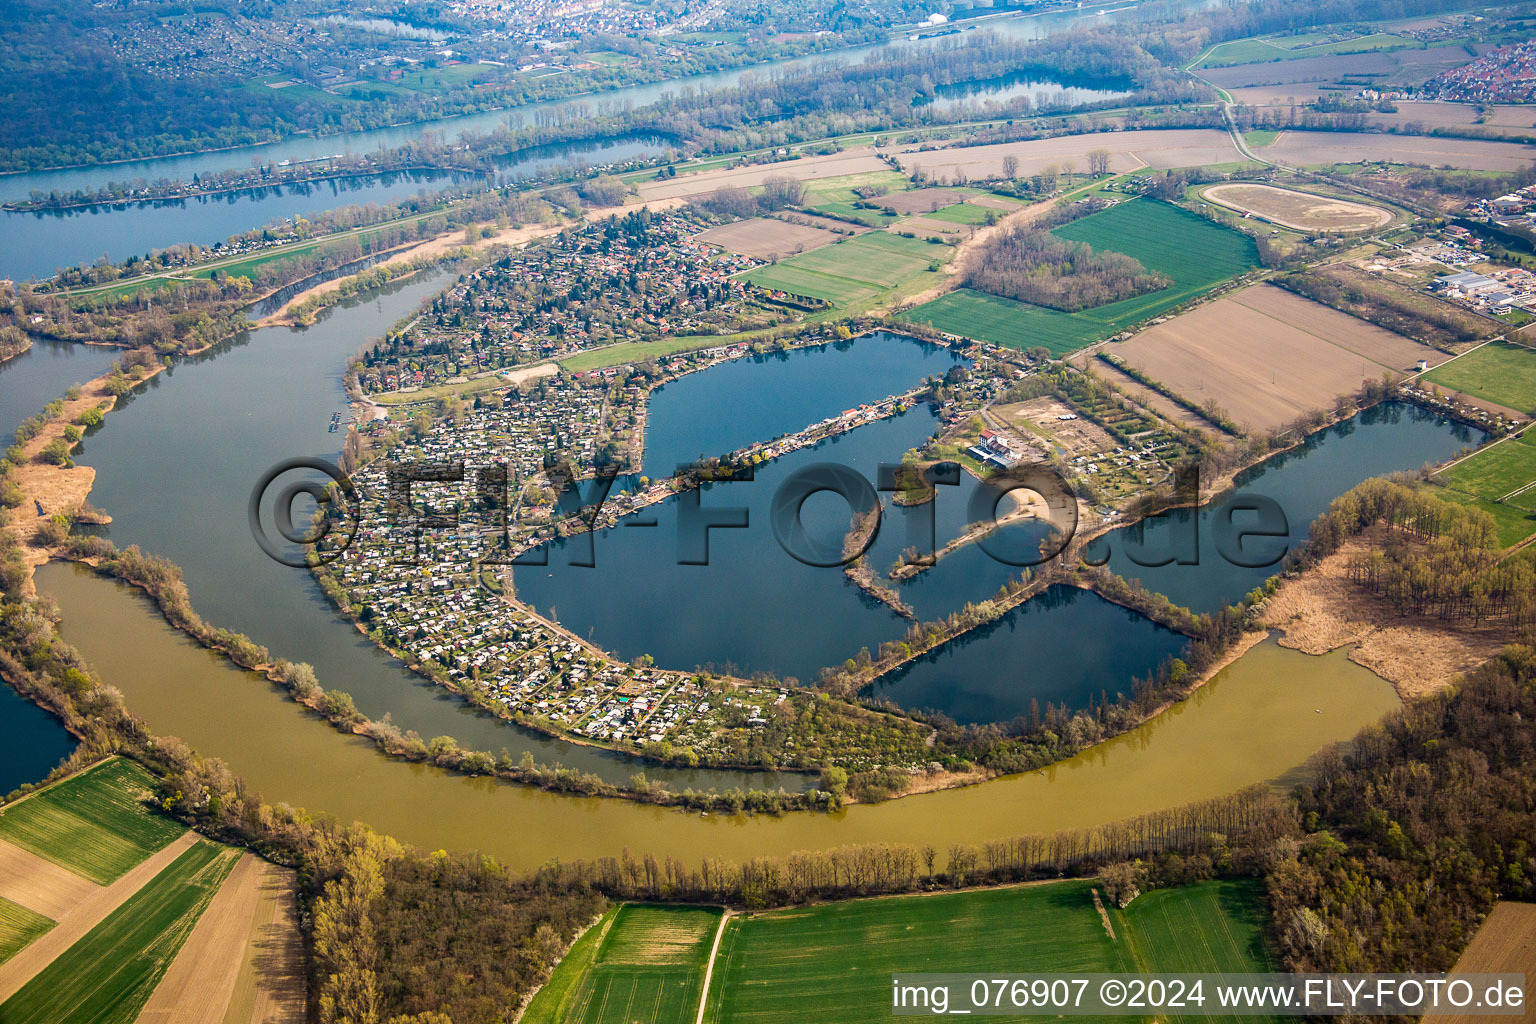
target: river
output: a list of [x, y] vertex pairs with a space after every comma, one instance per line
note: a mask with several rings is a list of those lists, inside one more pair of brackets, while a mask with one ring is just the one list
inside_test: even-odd
[[825, 815], [705, 816], [613, 799], [570, 797], [388, 760], [364, 740], [346, 737], [290, 701], [273, 685], [204, 650], [165, 623], [145, 598], [125, 586], [62, 563], [39, 570], [38, 588], [59, 600], [63, 633], [156, 733], [181, 737], [203, 755], [220, 757], [264, 799], [367, 824], [421, 848], [478, 848], [514, 868], [531, 869], [548, 861], [647, 852], [693, 864], [706, 855], [736, 861], [797, 850], [886, 841], [947, 846], [1094, 825], [1218, 796], [1288, 775], [1318, 749], [1345, 740], [1399, 704], [1391, 686], [1338, 651], [1316, 659], [1266, 641], [1237, 660], [1188, 700], [1134, 731], [1040, 772]]
[[[178, 243], [210, 244], [279, 218], [303, 215], [354, 203], [392, 201], [421, 189], [446, 187], [451, 176], [398, 174], [165, 203], [47, 213], [2, 213], [0, 228], [11, 242], [0, 255], [0, 278], [50, 277], [59, 267], [92, 262], [105, 255], [114, 261]], [[817, 55], [612, 90], [607, 92], [413, 124], [325, 136], [296, 136], [277, 142], [218, 151], [84, 167], [0, 175], [0, 202], [26, 200], [33, 191], [48, 193], [100, 187], [111, 181], [181, 179], [264, 163], [373, 152], [421, 140], [429, 132], [445, 139], [498, 129], [508, 122], [528, 126], [545, 116], [567, 116], [574, 112], [644, 107], [670, 95], [732, 87], [747, 75], [759, 76], [790, 70], [823, 60], [858, 61], [885, 45], [932, 45], [957, 37], [951, 34], [910, 43], [904, 38]], [[554, 153], [530, 153], [498, 169], [503, 181], [539, 174], [558, 163], [607, 164], [663, 151], [664, 140], [626, 140], [572, 144]], [[988, 18], [964, 28], [992, 30], [1016, 38], [1039, 39], [1087, 21], [1112, 20], [1129, 7]], [[1066, 102], [1095, 102], [1115, 93], [1033, 80], [1028, 93]], [[1018, 83], [962, 83], [944, 90], [970, 91], [974, 99], [1007, 95]], [[1188, 7], [1207, 6], [1215, 0], [1183, 0]]]
[[[0, 256], [0, 276], [46, 278], [65, 267], [92, 262], [104, 255], [113, 261], [182, 243], [211, 244], [275, 220], [307, 216], [346, 205], [387, 204], [424, 191], [434, 192], [478, 177], [451, 172], [413, 171], [324, 180], [192, 198], [51, 211], [0, 213], [0, 228], [12, 242]], [[496, 181], [503, 184], [538, 176], [559, 165], [609, 165], [665, 151], [669, 143], [653, 136], [534, 147], [497, 163]]]

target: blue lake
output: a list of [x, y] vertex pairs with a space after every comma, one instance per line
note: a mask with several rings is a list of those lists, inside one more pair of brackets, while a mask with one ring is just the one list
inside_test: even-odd
[[882, 332], [864, 338], [732, 360], [682, 377], [655, 390], [649, 401], [642, 473], [656, 480], [673, 475], [679, 463], [726, 454], [752, 443], [793, 433], [857, 405], [907, 391], [933, 375], [940, 375], [965, 361], [946, 348]]
[[[1238, 600], [1276, 572], [1287, 549], [1306, 539], [1312, 521], [1327, 509], [1333, 499], [1367, 479], [1440, 462], [1485, 440], [1486, 434], [1412, 405], [1389, 401], [1311, 436], [1301, 445], [1237, 475], [1232, 492], [1198, 509], [1180, 508], [1110, 533], [1090, 544], [1087, 557], [1101, 560], [1107, 551], [1109, 568], [1128, 579], [1139, 579], [1144, 585], [1197, 612], [1211, 611]], [[1272, 499], [1284, 514], [1285, 535], [1244, 541], [1244, 561], [1273, 557], [1268, 565], [1250, 567], [1234, 564], [1217, 552], [1217, 521], [1229, 519], [1236, 528], [1259, 523], [1256, 513], [1230, 512], [1251, 495]], [[1197, 558], [1196, 564], [1148, 565], [1172, 557]]]
[[8, 793], [24, 783], [35, 783], [43, 778], [72, 752], [76, 741], [55, 716], [22, 697], [0, 681], [0, 795]]
[[1133, 679], [1149, 677], [1163, 660], [1180, 654], [1187, 639], [1089, 591], [1060, 585], [1051, 587], [995, 621], [910, 662], [880, 678], [869, 692], [906, 708], [938, 710], [962, 724], [1000, 722], [1038, 714], [1049, 704], [1073, 710], [1131, 693]]

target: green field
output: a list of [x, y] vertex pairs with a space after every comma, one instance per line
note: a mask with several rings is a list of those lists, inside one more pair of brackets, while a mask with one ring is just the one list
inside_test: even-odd
[[862, 900], [731, 919], [717, 959], [706, 1021], [716, 1024], [802, 1020], [826, 1024], [890, 1020], [892, 972], [1130, 971], [1136, 969], [1126, 943], [1111, 939], [1090, 898], [1091, 882], [1073, 882], [935, 895]]
[[623, 905], [583, 936], [533, 1001], [523, 1019], [524, 1024], [670, 1024], [693, 1021], [697, 1008], [704, 971], [721, 913], [717, 908], [671, 907]]
[[105, 886], [186, 831], [183, 826], [169, 819], [156, 816], [138, 803], [138, 793], [152, 789], [153, 780], [146, 771], [131, 761], [116, 757], [0, 810], [0, 838], [45, 858]]
[[757, 268], [743, 276], [746, 281], [764, 288], [784, 291], [791, 294], [819, 299], [838, 305], [845, 305], [872, 297], [876, 289], [871, 286], [840, 277], [809, 271], [786, 261], [775, 265]]
[[772, 265], [754, 269], [742, 275], [743, 279], [759, 286], [824, 300], [839, 306], [871, 302], [884, 290], [903, 287], [927, 272], [931, 262], [945, 261], [953, 255], [954, 248], [881, 232], [873, 232], [818, 248]]
[[990, 215], [994, 220], [1002, 216], [1006, 212], [966, 203], [958, 203], [921, 216], [953, 223], [972, 225], [984, 223]]
[[1165, 273], [1172, 281], [1169, 287], [1073, 314], [962, 289], [903, 313], [903, 318], [946, 332], [1017, 348], [1044, 347], [1056, 354], [1067, 353], [1191, 300], [1211, 288], [1258, 265], [1256, 247], [1249, 237], [1166, 203], [1138, 198], [1062, 226], [1053, 231], [1060, 237], [1086, 243], [1095, 250], [1119, 251], [1138, 260], [1149, 269]]
[[181, 855], [114, 912], [29, 981], [0, 1007], [0, 1019], [9, 1024], [132, 1024], [239, 856], [237, 851], [200, 841]]
[[926, 262], [936, 259], [946, 262], [954, 253], [953, 247], [921, 238], [909, 237], [885, 231], [866, 233], [857, 237], [856, 242], [861, 246], [882, 249], [915, 257]]
[[4, 898], [0, 898], [0, 965], [53, 927], [55, 922], [29, 909]]
[[1515, 492], [1536, 482], [1536, 439], [1523, 436], [1504, 441], [1459, 463], [1441, 475], [1442, 482], [1458, 490], [1494, 501], [1502, 499], [1528, 511], [1536, 511], [1536, 493], [1526, 492], [1510, 497]]
[[787, 265], [884, 288], [893, 286], [927, 268], [929, 262], [936, 254], [921, 258], [897, 252], [881, 246], [863, 244], [857, 238], [818, 248], [781, 262], [779, 266]]
[[1494, 341], [1425, 374], [1422, 379], [1462, 393], [1496, 403], [1522, 414], [1529, 414], [1536, 410], [1536, 351], [1502, 341]]
[[[705, 1019], [710, 1024], [803, 1020], [829, 1024], [884, 1021], [890, 1017], [891, 974], [898, 972], [1257, 972], [1272, 969], [1264, 938], [1266, 921], [1261, 882], [1244, 878], [1145, 893], [1124, 912], [1109, 906], [1102, 916], [1092, 900], [1093, 881], [1071, 881], [949, 893], [858, 900], [731, 917], [716, 957]], [[574, 945], [527, 1009], [524, 1024], [643, 1024], [653, 1021], [691, 1022], [717, 917], [715, 910], [626, 905], [608, 914]]]
[[1122, 912], [1140, 968], [1149, 972], [1209, 972], [1254, 973], [1275, 969], [1264, 940], [1267, 921], [1262, 884], [1253, 879], [1216, 881], [1144, 893]]

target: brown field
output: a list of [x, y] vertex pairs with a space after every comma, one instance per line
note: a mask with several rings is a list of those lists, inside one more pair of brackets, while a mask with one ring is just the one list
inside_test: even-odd
[[102, 888], [93, 882], [64, 868], [11, 844], [0, 842], [0, 896], [56, 921], [72, 908]]
[[843, 236], [823, 228], [792, 223], [770, 218], [753, 218], [711, 228], [696, 235], [695, 239], [735, 252], [761, 259], [784, 258], [837, 241]]
[[1279, 225], [1303, 231], [1358, 232], [1380, 227], [1392, 221], [1392, 213], [1378, 207], [1260, 184], [1239, 183], [1218, 185], [1205, 189], [1203, 194], [1208, 200], [1243, 213], [1252, 213]]
[[[280, 950], [291, 944], [280, 934], [272, 934], [275, 902], [268, 895], [280, 886], [283, 872], [247, 852], [240, 859], [211, 902], [137, 1018], [140, 1024], [220, 1024], [236, 1021], [258, 1024], [303, 1020], [302, 987], [298, 999], [268, 1000], [259, 1017], [255, 1013], [263, 972], [270, 979], [284, 972], [255, 970], [257, 961], [274, 956], [251, 957], [255, 945], [262, 943], [281, 960]], [[253, 966], [248, 984], [240, 986], [247, 962]], [[234, 1005], [238, 993], [241, 1005]]]
[[1235, 102], [1253, 106], [1273, 106], [1306, 103], [1336, 91], [1323, 88], [1324, 82], [1297, 82], [1274, 85], [1233, 88], [1227, 90]]
[[1359, 162], [1363, 160], [1451, 167], [1476, 170], [1511, 171], [1527, 168], [1536, 157], [1536, 147], [1511, 142], [1339, 132], [1310, 132], [1286, 130], [1264, 151], [1266, 156], [1289, 164], [1310, 165]]
[[[1536, 975], [1536, 905], [1502, 901], [1497, 903], [1453, 968], [1453, 973], [1524, 973], [1527, 978], [1527, 1012], [1523, 1018], [1529, 1020], [1530, 979]], [[1427, 1024], [1474, 1024], [1488, 1021], [1490, 1017], [1452, 1012], [1435, 1012], [1421, 1018]]]
[[872, 202], [901, 214], [918, 214], [932, 212], [963, 201], [971, 197], [965, 193], [941, 188], [929, 188], [915, 190], [874, 198]]
[[1158, 130], [1107, 132], [970, 147], [953, 147], [924, 151], [905, 151], [898, 155], [905, 171], [920, 167], [933, 175], [952, 176], [960, 169], [972, 179], [1001, 176], [1004, 156], [1012, 155], [1018, 158], [1020, 176], [1036, 173], [1050, 163], [1060, 167], [1070, 160], [1079, 174], [1088, 171], [1087, 152], [1101, 148], [1111, 151], [1110, 169], [1118, 173], [1149, 167], [1161, 169], [1243, 161], [1226, 132], [1212, 129]]
[[775, 176], [792, 177], [803, 181], [837, 176], [889, 171], [890, 167], [865, 147], [834, 154], [808, 157], [775, 164], [716, 169], [679, 175], [675, 178], [638, 184], [641, 201], [653, 201], [705, 194], [723, 186], [753, 187], [761, 185], [765, 179]]
[[1477, 108], [1471, 104], [1435, 101], [1394, 101], [1398, 109], [1396, 113], [1370, 113], [1366, 118], [1373, 123], [1385, 125], [1421, 124], [1425, 129], [1442, 128], [1476, 128], [1498, 134], [1512, 134], [1529, 133], [1536, 124], [1536, 114], [1530, 107], [1506, 106], [1492, 107], [1480, 123]]
[[195, 833], [187, 832], [131, 869], [109, 887], [92, 886], [93, 891], [58, 918], [56, 926], [0, 966], [0, 1003], [4, 1002], [35, 975], [107, 917], [197, 841]]
[[1385, 373], [1414, 365], [1404, 354], [1439, 362], [1444, 354], [1269, 285], [1258, 285], [1196, 308], [1108, 348], [1143, 373], [1199, 405], [1213, 400], [1234, 422], [1248, 430], [1267, 430], [1284, 426], [1307, 411], [1328, 406], [1339, 395], [1355, 391], [1365, 381], [1378, 379]]

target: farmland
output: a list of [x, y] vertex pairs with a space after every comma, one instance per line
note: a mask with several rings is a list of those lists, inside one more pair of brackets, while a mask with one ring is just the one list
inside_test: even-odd
[[0, 815], [0, 838], [104, 885], [116, 879], [153, 852], [168, 844], [185, 830], [179, 824], [153, 815], [138, 804], [138, 794], [149, 789], [152, 781], [146, 771], [128, 760], [113, 759], [9, 806]]
[[1524, 415], [1536, 410], [1536, 351], [1502, 341], [1494, 341], [1425, 375], [1427, 381], [1471, 396], [1489, 401]]
[[1067, 883], [937, 895], [868, 900], [762, 914], [730, 921], [716, 961], [706, 1020], [710, 1024], [758, 1021], [815, 1020], [822, 1023], [888, 1020], [890, 976], [894, 971], [1082, 971], [1135, 969], [1127, 948], [1110, 937], [1092, 902], [1089, 882]]
[[1461, 504], [1481, 509], [1493, 517], [1497, 525], [1500, 545], [1509, 547], [1536, 531], [1536, 450], [1536, 438], [1531, 438], [1528, 433], [1522, 436], [1508, 439], [1455, 464], [1434, 478], [1445, 488], [1444, 496]]
[[1133, 200], [1059, 227], [1053, 232], [1060, 237], [1088, 244], [1092, 249], [1118, 251], [1138, 260], [1149, 270], [1166, 274], [1173, 282], [1168, 288], [1075, 313], [1065, 313], [961, 289], [905, 313], [907, 320], [928, 324], [938, 330], [1017, 348], [1040, 346], [1059, 354], [1074, 350], [1190, 300], [1218, 284], [1257, 265], [1254, 243], [1242, 234], [1211, 223], [1171, 205], [1147, 200]]
[[840, 306], [873, 301], [883, 291], [904, 286], [928, 273], [932, 261], [949, 259], [953, 249], [881, 232], [874, 232], [811, 251], [770, 266], [756, 268], [743, 275], [744, 279], [761, 287], [824, 300]]
[[1205, 198], [1220, 205], [1245, 213], [1252, 213], [1276, 224], [1309, 232], [1357, 232], [1380, 227], [1391, 221], [1392, 216], [1388, 211], [1368, 205], [1266, 185], [1241, 183], [1211, 186], [1203, 191]]
[[55, 925], [52, 920], [25, 907], [0, 897], [0, 965], [6, 961], [17, 952], [51, 929]]
[[113, 1024], [133, 1022], [236, 859], [235, 851], [198, 841], [120, 907], [36, 975], [0, 1007], [0, 1016], [9, 1024]]
[[1211, 50], [1201, 62], [1201, 66], [1214, 67], [1306, 58], [1331, 55], [1352, 54], [1420, 46], [1414, 38], [1385, 33], [1379, 33], [1338, 40], [1324, 33], [1314, 32], [1287, 36], [1254, 37], [1222, 43]]
[[1417, 360], [1443, 361], [1445, 354], [1269, 285], [1259, 285], [1192, 310], [1142, 332], [1109, 350], [1146, 376], [1200, 406], [1213, 404], [1244, 429], [1267, 430], [1284, 426], [1306, 412], [1330, 405], [1336, 396], [1357, 390], [1363, 382], [1411, 369]]
[[581, 939], [530, 1007], [523, 1020], [529, 1024], [600, 1024], [644, 1024], [690, 1020], [697, 1008], [705, 966], [722, 911], [712, 908], [624, 905], [608, 915]]

